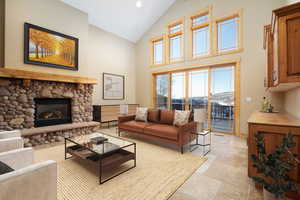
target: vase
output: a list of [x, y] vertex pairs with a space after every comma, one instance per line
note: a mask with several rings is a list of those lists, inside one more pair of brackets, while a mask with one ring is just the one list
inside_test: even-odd
[[282, 198], [275, 198], [277, 197], [273, 194], [269, 192], [269, 191], [264, 188], [263, 191], [264, 200], [282, 200]]

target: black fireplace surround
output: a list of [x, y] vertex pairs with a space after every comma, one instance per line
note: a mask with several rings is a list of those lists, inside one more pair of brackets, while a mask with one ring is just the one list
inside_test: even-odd
[[71, 99], [69, 98], [36, 98], [34, 99], [35, 103], [35, 116], [34, 125], [35, 127], [39, 127], [55, 125], [61, 124], [72, 123], [71, 106]]

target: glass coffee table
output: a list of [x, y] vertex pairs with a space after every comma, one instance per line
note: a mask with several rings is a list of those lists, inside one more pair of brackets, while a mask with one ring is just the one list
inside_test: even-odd
[[[99, 184], [102, 184], [122, 174], [135, 167], [136, 167], [136, 143], [125, 140], [119, 137], [112, 136], [105, 134], [96, 132], [88, 135], [79, 136], [74, 138], [65, 137], [65, 159], [69, 159], [74, 157], [85, 160], [88, 163], [92, 165], [97, 165], [99, 168]], [[108, 169], [115, 168], [132, 160], [134, 165], [122, 171], [103, 180], [103, 174], [104, 170]]]

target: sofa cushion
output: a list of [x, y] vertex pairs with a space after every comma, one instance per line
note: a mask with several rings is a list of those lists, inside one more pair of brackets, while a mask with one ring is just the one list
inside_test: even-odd
[[180, 126], [185, 124], [189, 122], [190, 115], [190, 111], [187, 111], [175, 110], [174, 119], [174, 123], [172, 123], [176, 126]]
[[136, 113], [135, 120], [138, 121], [142, 121], [147, 122], [148, 112], [148, 108], [139, 107], [136, 109]]
[[129, 121], [125, 122], [119, 124], [119, 127], [127, 130], [135, 132], [139, 132], [143, 133], [145, 127], [152, 125], [152, 123], [150, 123], [139, 121], [131, 120], [133, 121]]
[[164, 124], [173, 125], [174, 117], [174, 113], [173, 111], [165, 110], [161, 110], [160, 113], [160, 123]]
[[13, 171], [15, 170], [11, 168], [11, 167], [4, 163], [0, 161], [0, 175], [2, 175]]
[[148, 112], [148, 121], [151, 122], [159, 123], [160, 119], [160, 110], [156, 109], [149, 109]]
[[155, 136], [163, 138], [177, 141], [178, 140], [178, 136], [179, 128], [175, 127], [175, 126], [160, 124], [153, 124], [153, 125], [145, 127], [144, 132], [144, 134]]

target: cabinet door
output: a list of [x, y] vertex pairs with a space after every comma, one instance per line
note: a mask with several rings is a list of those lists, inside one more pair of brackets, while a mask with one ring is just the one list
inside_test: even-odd
[[280, 18], [279, 23], [280, 56], [280, 82], [300, 82], [300, 58], [299, 54], [300, 44], [300, 13], [295, 13]]
[[266, 27], [265, 25], [265, 46], [267, 59], [266, 74], [265, 87], [272, 87], [274, 86], [273, 79], [274, 66], [273, 65], [274, 60], [273, 49], [273, 40], [272, 27], [271, 25], [267, 25]]
[[275, 86], [279, 84], [278, 73], [279, 75], [279, 50], [278, 45], [279, 41], [278, 26], [278, 22], [276, 19], [275, 22], [274, 27], [272, 27], [273, 31], [273, 48], [272, 46], [273, 52], [273, 65], [271, 77], [272, 77], [273, 86]]

